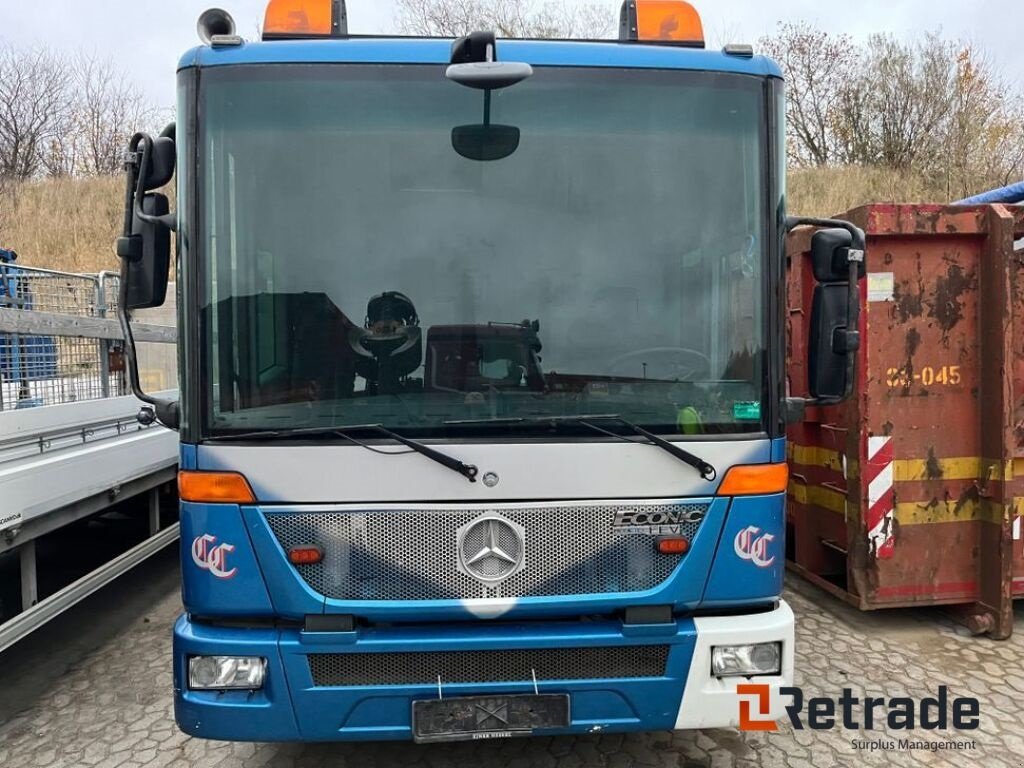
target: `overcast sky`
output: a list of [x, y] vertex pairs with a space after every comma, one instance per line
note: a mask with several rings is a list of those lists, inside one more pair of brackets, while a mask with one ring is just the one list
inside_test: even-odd
[[[263, 0], [21, 0], [0, 0], [0, 45], [41, 43], [63, 50], [85, 49], [97, 51], [134, 72], [135, 78], [159, 107], [174, 105], [174, 68], [181, 53], [196, 44], [195, 22], [203, 9], [218, 3], [234, 15], [243, 36], [253, 37], [266, 4]], [[886, 31], [904, 37], [939, 28], [946, 37], [972, 40], [987, 50], [1006, 79], [1024, 84], [1024, 43], [1020, 38], [1024, 25], [1024, 2], [1017, 0], [693, 0], [702, 15], [710, 42], [718, 45], [726, 38], [735, 42], [751, 42], [771, 31], [780, 20], [808, 20], [831, 32], [846, 31], [860, 39], [875, 31]], [[393, 0], [347, 0], [352, 33], [386, 33], [395, 29]], [[622, 0], [600, 0], [616, 15]]]

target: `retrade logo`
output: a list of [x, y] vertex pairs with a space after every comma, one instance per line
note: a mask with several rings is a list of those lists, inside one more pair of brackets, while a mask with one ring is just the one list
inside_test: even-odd
[[[803, 689], [798, 687], [780, 687], [777, 693], [790, 701], [783, 708], [793, 730], [826, 730], [835, 728], [870, 731], [881, 725], [891, 731], [976, 730], [980, 725], [980, 702], [974, 697], [951, 697], [947, 686], [941, 685], [935, 695], [922, 698], [855, 696], [852, 689], [846, 688], [838, 698], [822, 697], [806, 698]], [[771, 687], [767, 684], [740, 684], [735, 687], [738, 697], [739, 725], [740, 731], [776, 731], [780, 729], [771, 714]]]
[[[778, 724], [770, 718], [770, 686], [766, 684], [738, 684], [736, 693], [740, 696], [739, 703], [739, 727], [741, 731], [778, 731]], [[752, 713], [752, 705], [756, 705], [756, 713]], [[755, 719], [755, 715], [767, 719]]]
[[191, 552], [194, 563], [201, 569], [209, 571], [215, 577], [221, 579], [229, 579], [236, 575], [237, 567], [228, 568], [228, 555], [235, 550], [235, 546], [227, 543], [217, 544], [217, 537], [208, 534], [204, 534], [194, 539], [192, 543]]
[[769, 553], [770, 545], [775, 539], [774, 535], [766, 533], [762, 534], [761, 529], [755, 526], [749, 526], [737, 534], [734, 541], [734, 548], [736, 553], [740, 558], [751, 562], [759, 568], [765, 568], [771, 566], [776, 561], [776, 556]]

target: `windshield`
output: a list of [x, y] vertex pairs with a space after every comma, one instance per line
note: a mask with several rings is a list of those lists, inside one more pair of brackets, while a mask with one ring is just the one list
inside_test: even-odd
[[613, 413], [658, 434], [744, 433], [764, 430], [765, 105], [763, 81], [740, 75], [641, 70], [537, 68], [530, 80], [492, 94], [490, 120], [519, 129], [520, 143], [513, 155], [489, 163], [465, 158], [453, 149], [453, 129], [484, 120], [484, 94], [447, 81], [440, 66], [286, 65], [212, 68], [202, 74], [199, 183], [204, 296], [201, 315], [206, 433], [373, 423], [418, 436], [444, 437], [484, 430], [521, 430], [536, 417]]

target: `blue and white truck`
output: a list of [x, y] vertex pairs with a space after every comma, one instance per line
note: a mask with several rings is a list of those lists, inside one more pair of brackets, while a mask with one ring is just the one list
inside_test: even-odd
[[[788, 228], [804, 223], [820, 227], [811, 388], [821, 403], [847, 396], [857, 343], [856, 276], [863, 263], [863, 235], [844, 222], [785, 217], [784, 92], [779, 68], [744, 45], [706, 51], [699, 17], [687, 2], [629, 0], [618, 41], [498, 40], [486, 30], [455, 40], [350, 35], [343, 1], [271, 0], [260, 42], [242, 41], [225, 11], [209, 11], [199, 20], [202, 45], [184, 55], [178, 67], [178, 121], [159, 136], [136, 135], [128, 156], [121, 309], [132, 373], [131, 309], [161, 304], [167, 291], [170, 233], [177, 232], [181, 399], [169, 403], [133, 389], [150, 405], [139, 417], [179, 430], [184, 613], [174, 627], [175, 714], [180, 728], [197, 737], [232, 740], [459, 740], [522, 735], [719, 727], [738, 723], [737, 684], [768, 685], [772, 718], [782, 712], [778, 689], [793, 680], [794, 616], [781, 597], [785, 559], [785, 419], [807, 403], [786, 398], [783, 241]], [[177, 211], [158, 191], [177, 170]]]

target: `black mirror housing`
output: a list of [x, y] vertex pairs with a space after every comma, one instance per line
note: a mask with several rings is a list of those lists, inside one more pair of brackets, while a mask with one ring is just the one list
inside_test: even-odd
[[161, 400], [148, 395], [141, 386], [134, 337], [131, 324], [131, 310], [161, 306], [165, 302], [169, 279], [171, 231], [177, 228], [176, 217], [169, 213], [169, 202], [166, 196], [152, 191], [168, 184], [174, 175], [176, 158], [175, 129], [172, 123], [156, 140], [144, 133], [136, 133], [130, 141], [125, 165], [126, 175], [123, 227], [116, 249], [121, 260], [120, 287], [117, 314], [123, 336], [128, 376], [132, 393], [146, 405], [137, 417], [141, 424], [148, 425], [158, 421], [171, 429], [179, 429], [180, 417], [177, 403]]
[[[142, 220], [137, 214], [134, 218], [131, 238], [122, 238], [125, 243], [124, 249], [131, 254], [123, 258], [121, 277], [126, 287], [126, 308], [130, 310], [157, 307], [165, 302], [169, 278], [170, 254], [170, 230], [163, 224]], [[150, 193], [144, 196], [141, 205], [143, 213], [148, 216], [165, 216], [169, 211], [168, 198], [162, 194]], [[119, 253], [123, 247], [119, 241]]]
[[[848, 282], [850, 274], [849, 265], [849, 252], [853, 244], [852, 234], [844, 229], [822, 229], [814, 234], [811, 241], [811, 254], [814, 277], [818, 283]], [[861, 261], [858, 268], [858, 278], [864, 278], [865, 263]]]
[[162, 136], [153, 139], [147, 166], [144, 170], [143, 187], [147, 192], [160, 189], [170, 182], [174, 175], [176, 163], [176, 144], [173, 138]]
[[474, 161], [489, 162], [507, 158], [516, 152], [520, 143], [520, 131], [517, 127], [495, 124], [458, 125], [452, 130], [451, 139], [453, 148], [460, 156]]
[[849, 309], [849, 289], [847, 283], [834, 283], [816, 286], [813, 298], [808, 348], [809, 392], [814, 399], [837, 400], [847, 397], [849, 372], [848, 356], [856, 354], [856, 344], [851, 346], [847, 332]]
[[866, 273], [865, 245], [866, 239], [864, 231], [846, 220], [805, 217], [786, 217], [785, 226], [787, 232], [799, 226], [821, 228], [811, 237], [810, 254], [813, 276], [818, 284], [814, 290], [808, 340], [808, 388], [812, 399], [800, 401], [796, 399], [787, 403], [787, 418], [798, 418], [803, 408], [809, 405], [836, 405], [851, 396], [857, 375], [857, 354], [860, 344], [860, 304], [859, 281]]

